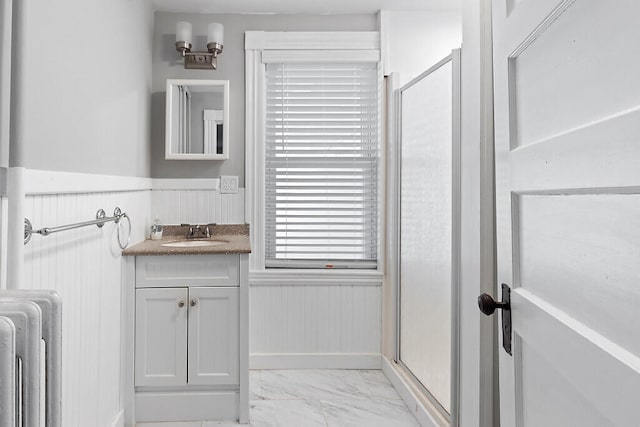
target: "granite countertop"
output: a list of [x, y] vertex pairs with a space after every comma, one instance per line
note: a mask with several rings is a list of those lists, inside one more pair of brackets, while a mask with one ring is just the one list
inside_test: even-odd
[[[219, 225], [209, 226], [211, 238], [185, 238], [189, 230], [189, 226], [168, 225], [164, 227], [162, 240], [146, 240], [125, 249], [122, 253], [123, 256], [146, 256], [169, 255], [194, 255], [217, 254], [227, 254], [250, 253], [251, 249], [249, 235], [249, 225], [245, 224], [225, 224]], [[171, 247], [163, 246], [163, 244], [177, 241], [225, 241], [225, 243], [213, 246], [177, 247]], [[202, 236], [199, 232], [198, 236]]]

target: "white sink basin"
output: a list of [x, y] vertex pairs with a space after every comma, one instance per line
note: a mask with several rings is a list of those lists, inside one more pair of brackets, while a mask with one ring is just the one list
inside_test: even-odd
[[205, 247], [221, 245], [228, 243], [228, 241], [218, 240], [187, 240], [185, 241], [178, 241], [170, 242], [162, 244], [162, 246], [167, 247]]

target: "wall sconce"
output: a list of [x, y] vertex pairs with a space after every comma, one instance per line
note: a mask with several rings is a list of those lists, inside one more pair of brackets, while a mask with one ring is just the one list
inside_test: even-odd
[[191, 45], [192, 35], [192, 25], [188, 22], [181, 21], [176, 24], [176, 50], [180, 52], [185, 61], [185, 69], [217, 69], [217, 55], [221, 53], [223, 49], [223, 38], [224, 34], [223, 25], [218, 23], [210, 23], [208, 27], [207, 48], [208, 52], [191, 52], [192, 44]]

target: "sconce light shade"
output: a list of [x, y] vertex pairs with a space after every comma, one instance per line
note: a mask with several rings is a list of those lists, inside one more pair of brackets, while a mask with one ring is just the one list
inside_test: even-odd
[[191, 43], [192, 37], [192, 25], [188, 22], [181, 21], [176, 24], [176, 42], [184, 42]]
[[192, 25], [188, 22], [181, 21], [176, 24], [176, 41], [175, 46], [177, 51], [179, 51], [184, 59], [185, 69], [217, 69], [217, 56], [222, 52], [224, 37], [223, 25], [218, 23], [212, 23], [208, 25], [207, 41], [207, 52], [191, 52], [192, 29]]
[[210, 23], [208, 26], [208, 36], [207, 43], [217, 43], [223, 46], [224, 42], [224, 28], [222, 24], [218, 23]]

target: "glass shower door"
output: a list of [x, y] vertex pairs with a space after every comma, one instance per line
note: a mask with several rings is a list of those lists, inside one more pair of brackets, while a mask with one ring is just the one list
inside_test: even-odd
[[457, 257], [455, 253], [457, 234], [458, 161], [457, 126], [453, 85], [456, 80], [457, 54], [451, 55], [400, 90], [400, 148], [400, 274], [399, 315], [399, 361], [424, 389], [425, 393], [447, 418], [452, 411], [452, 357], [455, 353], [456, 334], [454, 329], [455, 301], [457, 286]]

